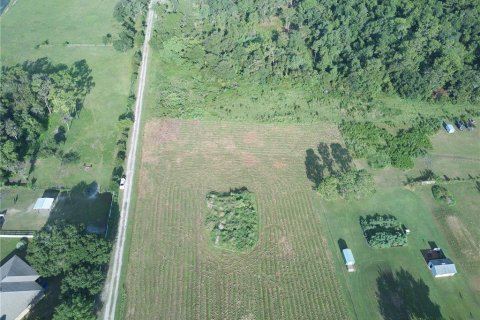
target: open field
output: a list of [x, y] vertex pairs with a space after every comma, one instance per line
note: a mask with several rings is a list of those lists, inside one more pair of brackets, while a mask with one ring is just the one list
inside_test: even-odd
[[[92, 70], [92, 74], [95, 86], [87, 97], [78, 119], [73, 120], [72, 127], [68, 133], [64, 151], [74, 150], [80, 153], [81, 157], [78, 164], [61, 165], [60, 160], [52, 156], [38, 161], [33, 175], [37, 180], [37, 185], [43, 187], [61, 186], [70, 187], [81, 181], [96, 181], [102, 186], [107, 186], [112, 172], [115, 155], [115, 143], [118, 135], [117, 122], [118, 116], [125, 111], [127, 97], [129, 93], [131, 70], [131, 54], [119, 53], [110, 46], [102, 46], [102, 36], [108, 33], [115, 35], [118, 29], [118, 24], [112, 16], [114, 6], [118, 0], [86, 1], [76, 0], [72, 1], [50, 0], [43, 1], [27, 0], [18, 0], [1, 18], [2, 31], [1, 42], [2, 51], [1, 63], [5, 66], [45, 57], [49, 58], [54, 64], [63, 63], [68, 64], [85, 59]], [[36, 49], [35, 46], [48, 39], [50, 44]], [[86, 172], [83, 168], [82, 163], [93, 164], [92, 168]], [[101, 46], [78, 46], [74, 44], [92, 44]], [[72, 46], [63, 46], [67, 40]]]
[[[313, 207], [315, 195], [305, 174], [306, 150], [316, 146], [319, 141], [339, 142], [339, 132], [333, 126], [281, 126], [166, 120], [146, 123], [139, 182], [139, 191], [134, 214], [126, 280], [126, 307], [124, 316], [128, 319], [162, 318], [167, 319], [343, 319], [351, 317], [350, 309], [333, 265], [331, 252], [327, 248], [326, 231]], [[250, 253], [240, 254], [219, 250], [210, 245], [204, 222], [207, 211], [205, 195], [211, 191], [224, 191], [244, 185], [255, 193], [260, 223], [259, 242]]]

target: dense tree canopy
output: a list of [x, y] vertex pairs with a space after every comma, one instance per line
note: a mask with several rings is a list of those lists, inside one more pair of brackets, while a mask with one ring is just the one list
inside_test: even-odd
[[[80, 112], [85, 97], [94, 85], [90, 69], [85, 60], [78, 61], [70, 66], [64, 65], [53, 65], [46, 57], [32, 62], [26, 62], [21, 65], [3, 67], [1, 71], [2, 84], [0, 91], [0, 111], [1, 123], [0, 127], [1, 163], [0, 168], [2, 178], [15, 182], [23, 180], [29, 169], [28, 159], [44, 149], [55, 148], [49, 144], [54, 138], [54, 134], [44, 137], [49, 128], [53, 130], [64, 126], [68, 129], [71, 121]], [[63, 140], [57, 136], [57, 142]]]
[[169, 28], [157, 29], [154, 39], [158, 46], [164, 46], [173, 41], [179, 55], [189, 62], [200, 64], [201, 68], [227, 80], [242, 77], [264, 81], [288, 77], [317, 79], [321, 90], [332, 90], [362, 98], [372, 97], [381, 92], [394, 93], [404, 97], [419, 99], [450, 99], [454, 101], [480, 101], [480, 25], [477, 20], [480, 15], [480, 1], [397, 0], [393, 1], [347, 0], [342, 1], [332, 0], [319, 1], [309, 0], [230, 1], [220, 0], [201, 0], [199, 4], [199, 15], [191, 14], [192, 10], [179, 0], [163, 12], [169, 24]]
[[104, 267], [108, 264], [110, 256], [111, 246], [110, 242], [96, 235], [86, 233], [83, 227], [71, 225], [55, 224], [37, 233], [27, 248], [27, 260], [42, 277], [61, 277], [61, 286], [62, 302], [55, 310], [54, 319], [95, 319], [94, 312], [94, 303], [96, 295], [100, 293], [105, 279]]

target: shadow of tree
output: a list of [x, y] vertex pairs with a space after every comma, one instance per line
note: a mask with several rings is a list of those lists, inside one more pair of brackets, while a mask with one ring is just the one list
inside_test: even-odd
[[429, 288], [421, 279], [417, 280], [406, 270], [402, 269], [394, 273], [390, 270], [381, 270], [377, 279], [377, 299], [380, 311], [384, 319], [389, 320], [416, 319], [434, 320], [442, 318], [439, 305], [430, 300], [429, 293]]
[[322, 142], [317, 146], [318, 156], [312, 148], [306, 150], [306, 157], [305, 162], [307, 178], [313, 182], [314, 184], [313, 188], [316, 189], [319, 185], [325, 176], [325, 174], [334, 175], [341, 172], [345, 172], [351, 169], [351, 164], [353, 160], [348, 151], [348, 150], [337, 143], [330, 144], [330, 146]]
[[333, 143], [331, 144], [330, 145], [331, 153], [335, 163], [336, 163], [340, 170], [340, 171], [345, 172], [351, 169], [351, 164], [353, 160], [348, 151], [348, 150], [341, 145], [337, 143]]
[[307, 178], [313, 182], [314, 184], [314, 188], [317, 188], [323, 178], [323, 174], [324, 168], [321, 164], [320, 162], [320, 158], [316, 155], [313, 149], [307, 149], [306, 152], [306, 157], [305, 161], [306, 171]]
[[328, 145], [324, 143], [320, 143], [317, 148], [317, 149], [322, 160], [323, 166], [327, 169], [329, 174], [331, 175], [335, 173], [334, 166], [334, 161], [331, 156], [330, 150]]

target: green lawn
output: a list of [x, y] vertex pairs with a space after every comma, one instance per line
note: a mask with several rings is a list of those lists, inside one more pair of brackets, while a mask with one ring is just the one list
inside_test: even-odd
[[0, 261], [3, 263], [5, 258], [6, 261], [7, 259], [16, 249], [16, 244], [21, 240], [17, 238], [0, 238]]
[[[346, 201], [325, 202], [319, 199], [317, 203], [318, 212], [329, 227], [331, 249], [335, 252], [335, 262], [338, 272], [342, 274], [359, 319], [374, 319], [383, 317], [387, 319], [409, 319], [416, 318], [438, 319], [442, 317], [454, 319], [466, 319], [479, 317], [480, 303], [478, 296], [468, 285], [467, 271], [447, 239], [441, 232], [428, 207], [417, 194], [402, 188], [386, 188], [377, 192], [370, 200], [344, 202]], [[359, 224], [359, 217], [375, 213], [392, 214], [411, 230], [407, 246], [399, 248], [373, 249], [366, 243]], [[421, 250], [430, 248], [429, 241], [444, 249], [445, 253], [457, 263], [458, 274], [452, 278], [442, 279], [434, 279], [430, 273], [422, 256]], [[357, 272], [349, 274], [344, 266], [340, 248], [345, 245], [352, 249], [356, 262]]]
[[[1, 42], [2, 52], [1, 65], [9, 65], [48, 56], [55, 64], [61, 63], [70, 64], [84, 58], [92, 70], [92, 74], [95, 86], [86, 99], [79, 118], [74, 120], [71, 128], [67, 135], [67, 141], [64, 147], [66, 151], [73, 150], [82, 154], [79, 163], [70, 165], [61, 165], [58, 159], [51, 157], [38, 160], [33, 176], [37, 179], [37, 185], [41, 187], [63, 186], [71, 187], [80, 181], [96, 181], [103, 187], [108, 185], [114, 163], [116, 138], [118, 134], [117, 123], [118, 116], [124, 112], [130, 85], [131, 65], [131, 53], [118, 53], [110, 46], [102, 46], [102, 36], [108, 33], [115, 35], [118, 31], [118, 24], [113, 17], [113, 8], [118, 0], [88, 1], [74, 0], [70, 1], [54, 0], [37, 1], [33, 0], [20, 0], [1, 17], [2, 33]], [[36, 49], [35, 46], [47, 39], [51, 45]], [[83, 163], [94, 164], [88, 172], [83, 169]], [[74, 44], [89, 44], [101, 46], [75, 46]], [[63, 46], [64, 41], [69, 42], [73, 46]]]

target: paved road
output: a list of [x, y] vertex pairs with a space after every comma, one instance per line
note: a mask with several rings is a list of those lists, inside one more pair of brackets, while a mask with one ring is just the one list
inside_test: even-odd
[[102, 297], [104, 298], [104, 320], [113, 320], [115, 316], [116, 306], [117, 301], [122, 268], [123, 257], [129, 211], [131, 197], [133, 186], [137, 147], [140, 133], [142, 106], [147, 69], [148, 64], [149, 48], [148, 43], [150, 39], [153, 26], [154, 11], [152, 7], [152, 3], [150, 3], [147, 16], [145, 36], [142, 53], [143, 53], [140, 69], [136, 103], [135, 106], [135, 120], [133, 126], [131, 143], [127, 162], [126, 179], [126, 183], [121, 204], [117, 238], [114, 248], [114, 255], [110, 265], [109, 273]]

